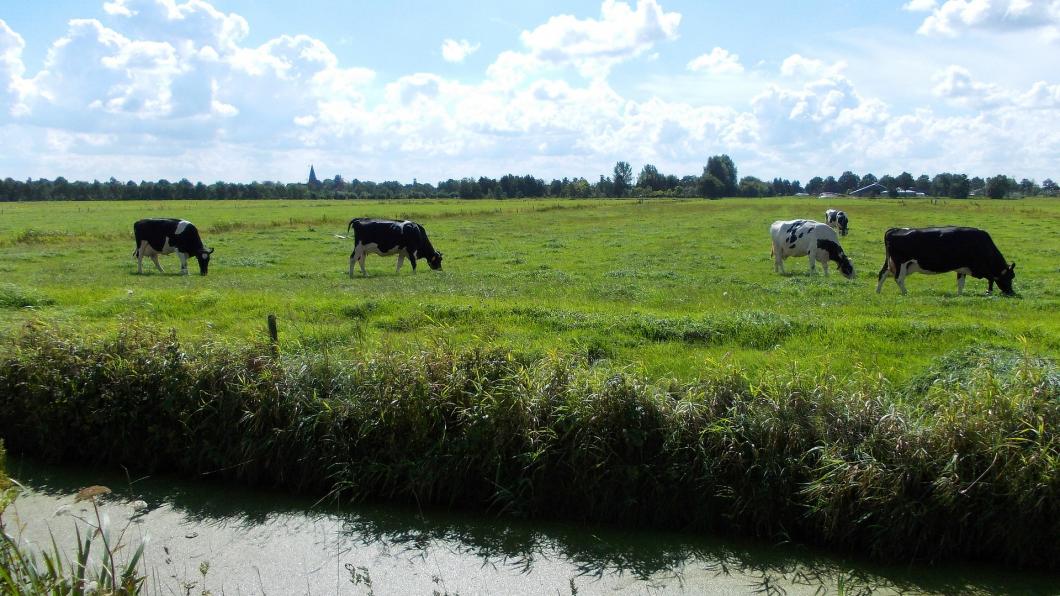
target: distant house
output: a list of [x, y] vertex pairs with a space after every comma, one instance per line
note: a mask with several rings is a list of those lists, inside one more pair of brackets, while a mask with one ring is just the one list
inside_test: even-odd
[[916, 191], [915, 189], [911, 188], [901, 189], [903, 188], [897, 188], [896, 191], [897, 196], [904, 197], [921, 197], [926, 196], [925, 193]]
[[819, 198], [828, 198], [840, 196], [836, 193], [830, 192], [824, 192], [820, 194], [819, 193]]
[[803, 192], [799, 192], [801, 193], [795, 193], [794, 196], [799, 197], [808, 197], [809, 195], [810, 194]]
[[885, 195], [888, 193], [888, 189], [880, 183], [876, 182], [851, 191], [850, 191], [848, 195], [862, 197], [871, 197]]

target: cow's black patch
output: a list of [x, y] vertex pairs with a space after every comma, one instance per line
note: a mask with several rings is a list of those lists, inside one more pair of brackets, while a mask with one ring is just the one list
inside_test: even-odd
[[940, 273], [967, 268], [973, 277], [989, 279], [991, 288], [995, 282], [1004, 294], [1013, 295], [1014, 264], [1008, 264], [988, 233], [981, 229], [966, 227], [939, 227], [935, 228], [891, 228], [885, 234], [885, 261], [879, 275], [881, 279], [888, 269], [888, 262], [893, 261], [898, 268], [915, 259], [922, 270]]
[[801, 238], [801, 234], [799, 234], [799, 231], [803, 226], [806, 222], [806, 220], [794, 220], [790, 225], [788, 232], [788, 237], [787, 239], [788, 243], [793, 245], [797, 242], [797, 238]]

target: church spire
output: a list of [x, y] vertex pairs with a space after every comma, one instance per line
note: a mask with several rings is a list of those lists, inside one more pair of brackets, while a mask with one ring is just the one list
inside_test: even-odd
[[308, 186], [312, 189], [319, 188], [321, 184], [316, 175], [313, 165], [311, 165], [308, 182]]

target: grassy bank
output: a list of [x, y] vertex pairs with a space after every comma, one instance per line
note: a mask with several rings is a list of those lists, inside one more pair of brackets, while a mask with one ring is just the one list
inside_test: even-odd
[[109, 338], [78, 337], [36, 324], [9, 336], [0, 355], [0, 432], [10, 448], [60, 462], [107, 462], [145, 471], [178, 471], [322, 495], [335, 490], [347, 498], [373, 498], [481, 509], [514, 516], [565, 518], [789, 539], [867, 553], [882, 560], [927, 561], [964, 558], [1051, 569], [1060, 568], [1060, 380], [1055, 364], [1012, 349], [979, 347], [952, 352], [901, 385], [867, 369], [840, 378], [792, 369], [762, 379], [731, 363], [704, 367], [698, 380], [658, 382], [577, 356], [524, 356], [502, 348], [448, 348], [438, 345], [358, 359], [338, 359], [323, 353], [271, 358], [264, 349], [234, 349], [223, 344], [183, 345], [175, 335], [132, 326]]

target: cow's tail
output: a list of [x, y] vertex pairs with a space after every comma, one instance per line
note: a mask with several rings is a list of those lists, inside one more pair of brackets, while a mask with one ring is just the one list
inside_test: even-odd
[[353, 225], [361, 218], [354, 218], [350, 220], [350, 221], [347, 228], [347, 233], [351, 232]]
[[888, 271], [893, 275], [897, 276], [897, 265], [894, 261], [892, 255], [891, 234], [901, 228], [890, 228], [884, 233], [885, 260], [882, 266], [880, 274], [882, 275], [884, 270]]

